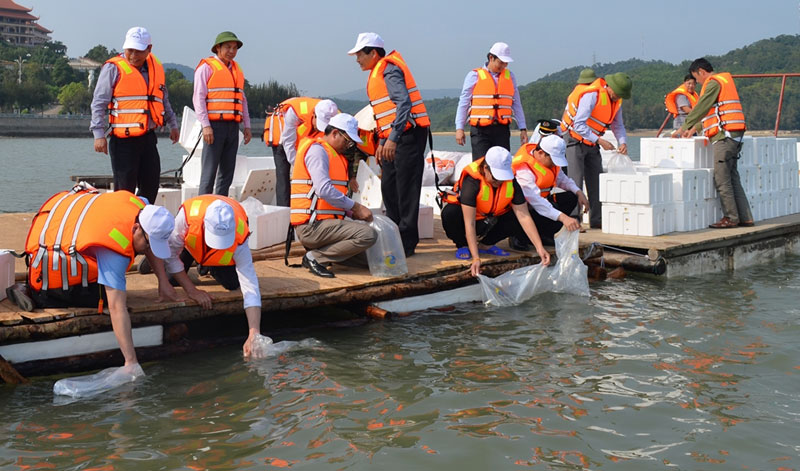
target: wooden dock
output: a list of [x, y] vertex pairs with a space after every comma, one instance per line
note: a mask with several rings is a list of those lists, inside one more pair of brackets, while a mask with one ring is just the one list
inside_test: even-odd
[[[442, 292], [477, 283], [469, 274], [469, 262], [454, 259], [454, 245], [445, 237], [438, 219], [435, 225], [435, 239], [422, 239], [415, 256], [408, 259], [409, 275], [395, 278], [374, 278], [367, 269], [334, 265], [335, 279], [318, 278], [303, 268], [285, 267], [283, 260], [283, 246], [253, 251], [262, 296], [262, 323], [265, 335], [274, 335], [273, 329], [330, 321], [363, 322], [366, 308], [375, 302]], [[761, 222], [755, 227], [675, 233], [654, 237], [640, 237], [605, 234], [598, 230], [588, 230], [581, 235], [581, 246], [586, 249], [593, 244], [604, 248], [603, 263], [607, 266], [622, 266], [635, 271], [647, 271], [649, 266], [665, 263], [667, 277], [689, 276], [747, 266], [800, 249], [800, 213]], [[246, 331], [240, 291], [227, 292], [209, 277], [199, 278], [200, 287], [215, 296], [213, 310], [200, 309], [193, 301], [157, 303], [157, 283], [154, 275], [128, 274], [128, 303], [134, 328], [163, 326], [163, 345], [136, 349], [142, 362], [221, 344], [241, 342]], [[111, 331], [110, 317], [87, 308], [51, 309], [22, 312], [7, 299], [0, 302], [0, 347]], [[116, 349], [79, 357], [37, 360], [13, 364], [25, 376], [84, 370], [88, 368], [119, 364], [122, 358]], [[22, 249], [33, 214], [0, 214], [0, 248]], [[536, 254], [512, 252], [509, 257], [486, 257], [482, 271], [492, 277], [517, 267], [539, 263]], [[289, 262], [299, 263], [303, 250], [296, 242]], [[320, 311], [342, 307], [356, 314], [343, 316]], [[25, 265], [21, 259], [16, 262], [17, 279], [24, 279]], [[634, 254], [618, 252], [608, 247], [621, 248]]]

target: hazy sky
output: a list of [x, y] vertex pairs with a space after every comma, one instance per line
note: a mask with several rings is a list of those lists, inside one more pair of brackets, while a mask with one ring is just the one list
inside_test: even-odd
[[[70, 57], [81, 56], [98, 43], [121, 50], [125, 32], [130, 26], [145, 26], [153, 36], [153, 51], [161, 60], [195, 67], [201, 57], [209, 55], [211, 44], [219, 31], [233, 30], [245, 44], [237, 58], [251, 84], [274, 79], [284, 83], [294, 82], [304, 95], [333, 95], [365, 87], [366, 75], [346, 52], [354, 45], [358, 32], [375, 31], [385, 39], [387, 51], [395, 48], [403, 54], [421, 88], [460, 88], [467, 70], [480, 65], [493, 42], [508, 42], [515, 60], [511, 67], [521, 85], [566, 67], [592, 64], [593, 57], [603, 63], [633, 58], [666, 60], [675, 63], [705, 55], [717, 55], [767, 37], [800, 33], [800, 1], [786, 0], [705, 2], [677, 0], [541, 1], [537, 0], [492, 2], [467, 0], [449, 2], [440, 0], [368, 1], [277, 1], [141, 0], [129, 3], [116, 0], [15, 0], [40, 17], [40, 24], [54, 31], [51, 37], [67, 45]], [[716, 17], [724, 8], [728, 11]]]

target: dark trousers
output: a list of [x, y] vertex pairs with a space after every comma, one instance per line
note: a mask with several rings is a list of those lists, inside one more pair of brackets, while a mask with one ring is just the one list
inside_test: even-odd
[[[234, 266], [214, 266], [208, 267], [210, 275], [227, 290], [234, 290], [239, 288], [240, 286], [238, 275]], [[188, 250], [184, 249], [181, 253], [179, 257], [184, 265], [184, 271], [188, 272], [195, 260]]]
[[[497, 218], [486, 218], [475, 222], [476, 233], [480, 243], [487, 245], [493, 245], [506, 238], [512, 236], [522, 239], [527, 238], [512, 209]], [[447, 237], [453, 241], [457, 248], [468, 247], [466, 236], [462, 208], [460, 204], [448, 204], [442, 209], [441, 218], [443, 227]]]
[[714, 160], [714, 183], [719, 196], [724, 216], [729, 218], [733, 223], [754, 221], [747, 196], [741, 183], [738, 168], [738, 159], [742, 144], [730, 138], [725, 138], [717, 141], [712, 144]]
[[111, 135], [109, 142], [109, 150], [115, 190], [126, 190], [148, 199], [151, 204], [155, 202], [158, 192], [160, 181], [160, 158], [157, 148], [157, 136], [152, 130], [141, 136], [135, 137], [121, 138]]
[[290, 207], [290, 177], [291, 165], [288, 161], [285, 151], [282, 145], [271, 146], [275, 163], [276, 173], [276, 202], [277, 206]]
[[489, 148], [496, 146], [500, 146], [510, 151], [510, 126], [495, 123], [487, 126], [471, 126], [470, 131], [470, 138], [472, 153], [472, 160], [474, 161], [484, 156]]
[[566, 156], [568, 163], [568, 167], [563, 169], [570, 178], [582, 189], [585, 181], [590, 208], [589, 214], [590, 226], [594, 228], [600, 228], [602, 221], [602, 205], [599, 199], [599, 175], [603, 172], [601, 155], [598, 145], [591, 146], [584, 144], [569, 136], [566, 140]]
[[403, 246], [407, 255], [413, 254], [415, 248], [419, 241], [418, 226], [419, 202], [422, 183], [422, 176], [425, 163], [424, 157], [428, 128], [416, 126], [411, 128], [402, 134], [397, 144], [394, 160], [390, 162], [385, 160], [382, 163], [381, 189], [383, 202], [386, 209], [386, 216], [398, 225]]
[[97, 307], [101, 298], [107, 301], [106, 293], [104, 286], [94, 282], [85, 287], [80, 285], [69, 287], [66, 291], [59, 288], [36, 291], [30, 289], [31, 298], [37, 308], [55, 308], [78, 307], [86, 307], [93, 308]]
[[214, 193], [218, 195], [227, 196], [233, 179], [238, 148], [238, 138], [239, 124], [235, 121], [224, 121], [219, 120], [210, 122], [214, 137], [214, 142], [210, 145], [204, 143], [202, 154], [201, 174], [198, 195]]
[[[539, 214], [533, 207], [529, 205], [529, 210], [541, 239], [545, 245], [552, 245], [554, 236], [563, 227], [563, 223], [558, 220], [554, 221], [546, 217]], [[569, 191], [555, 194], [551, 193], [547, 198], [554, 208], [567, 215], [571, 214], [577, 205], [577, 196]], [[527, 237], [520, 240], [524, 243], [530, 243]]]

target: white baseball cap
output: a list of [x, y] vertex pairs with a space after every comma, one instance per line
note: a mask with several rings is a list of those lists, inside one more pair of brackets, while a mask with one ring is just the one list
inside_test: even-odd
[[345, 132], [353, 141], [357, 143], [362, 142], [358, 132], [358, 121], [352, 115], [345, 113], [340, 113], [331, 118], [328, 124], [335, 128]]
[[514, 176], [512, 169], [512, 154], [506, 149], [499, 146], [494, 146], [487, 151], [485, 157], [485, 161], [489, 167], [492, 175], [496, 180], [503, 181], [513, 180]]
[[372, 32], [365, 32], [359, 34], [355, 45], [352, 49], [348, 51], [348, 54], [351, 55], [355, 54], [359, 51], [366, 47], [384, 48], [384, 42], [382, 38], [377, 34]]
[[207, 207], [204, 217], [204, 241], [210, 248], [219, 250], [231, 247], [235, 241], [235, 229], [236, 223], [233, 208], [227, 203], [221, 200], [216, 200]]
[[170, 252], [168, 240], [174, 228], [174, 218], [165, 207], [153, 205], [146, 205], [139, 214], [139, 223], [144, 231], [148, 235], [150, 247], [154, 255], [161, 259], [169, 258]]
[[502, 61], [508, 63], [513, 62], [508, 44], [501, 42], [495, 42], [492, 46], [488, 52], [498, 57]]
[[556, 135], [551, 134], [542, 137], [538, 144], [540, 149], [549, 154], [554, 164], [560, 167], [568, 167], [568, 162], [565, 156], [566, 145], [563, 139]]
[[315, 107], [314, 111], [316, 118], [316, 128], [320, 131], [324, 131], [332, 117], [339, 113], [338, 106], [331, 100], [325, 99], [327, 100], [321, 100]]
[[151, 36], [147, 29], [140, 27], [132, 27], [127, 31], [124, 43], [122, 47], [123, 49], [134, 49], [139, 51], [143, 51], [147, 49], [147, 47], [151, 45]]

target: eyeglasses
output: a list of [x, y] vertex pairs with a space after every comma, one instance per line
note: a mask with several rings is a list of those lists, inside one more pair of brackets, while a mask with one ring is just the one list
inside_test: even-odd
[[339, 130], [339, 134], [345, 139], [346, 143], [345, 148], [349, 149], [356, 145], [356, 143], [343, 131]]
[[142, 233], [146, 243], [145, 248], [149, 248], [150, 246], [149, 237], [145, 230], [140, 226], [140, 229]]

